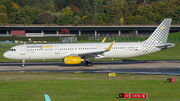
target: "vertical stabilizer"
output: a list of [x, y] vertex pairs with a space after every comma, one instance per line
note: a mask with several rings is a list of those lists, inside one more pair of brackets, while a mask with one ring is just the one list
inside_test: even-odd
[[144, 41], [140, 50], [138, 50], [138, 51], [135, 55], [135, 56], [139, 56], [152, 53], [163, 50], [161, 47], [167, 47], [167, 45], [170, 45], [166, 43], [167, 41], [168, 36], [171, 23], [171, 20], [173, 19], [164, 19], [161, 23], [151, 35], [148, 39]]
[[164, 19], [161, 23], [152, 34], [146, 41], [147, 42], [151, 42], [155, 44], [153, 45], [161, 45], [166, 43], [167, 41], [168, 36], [171, 23], [172, 18], [171, 20], [170, 18], [168, 19]]
[[46, 94], [44, 95], [45, 97], [45, 101], [51, 101], [50, 97], [48, 97], [50, 96]]

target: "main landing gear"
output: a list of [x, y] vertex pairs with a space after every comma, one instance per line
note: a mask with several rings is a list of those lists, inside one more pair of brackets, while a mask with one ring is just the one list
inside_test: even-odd
[[22, 60], [22, 67], [26, 66], [25, 65], [25, 60]]
[[88, 61], [86, 61], [86, 66], [92, 66], [92, 63]]

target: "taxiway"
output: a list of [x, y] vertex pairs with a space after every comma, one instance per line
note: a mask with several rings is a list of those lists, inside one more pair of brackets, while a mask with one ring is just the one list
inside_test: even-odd
[[180, 60], [170, 60], [166, 61], [92, 61], [93, 66], [89, 67], [85, 66], [85, 64], [71, 65], [66, 65], [62, 62], [26, 62], [26, 66], [25, 67], [21, 67], [21, 63], [0, 63], [0, 72], [17, 72], [21, 71], [34, 72], [73, 72], [96, 73], [124, 73], [143, 74], [155, 74], [180, 75]]

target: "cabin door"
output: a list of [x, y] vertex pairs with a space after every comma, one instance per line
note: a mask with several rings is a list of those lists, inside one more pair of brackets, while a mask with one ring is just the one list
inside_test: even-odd
[[24, 55], [25, 55], [25, 46], [23, 46], [25, 45], [21, 46], [21, 52], [20, 50], [21, 53], [19, 54]]
[[55, 54], [59, 54], [59, 46], [55, 46]]

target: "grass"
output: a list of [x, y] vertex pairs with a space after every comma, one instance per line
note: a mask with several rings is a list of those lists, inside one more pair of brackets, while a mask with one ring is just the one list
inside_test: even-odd
[[[1, 86], [0, 93], [1, 97], [0, 98], [1, 101], [44, 101], [44, 94], [49, 94], [52, 101], [73, 101], [71, 100], [80, 101], [105, 101], [120, 100], [118, 97], [118, 93], [123, 92], [127, 92], [131, 93], [135, 92], [140, 93], [148, 93], [148, 97], [149, 97], [148, 101], [150, 100], [154, 101], [155, 100], [163, 101], [174, 100], [179, 100], [180, 98], [179, 93], [180, 95], [180, 83], [178, 80], [180, 77], [178, 76], [173, 76], [176, 77], [177, 81], [176, 83], [165, 83], [167, 77], [173, 77], [172, 76], [164, 75], [135, 75], [119, 74], [115, 77], [107, 77], [108, 74], [97, 74], [83, 73], [79, 74], [71, 73], [31, 73], [27, 72], [23, 73], [6, 73], [0, 72], [0, 88]], [[139, 100], [137, 99], [126, 99], [129, 100]]]

